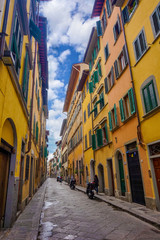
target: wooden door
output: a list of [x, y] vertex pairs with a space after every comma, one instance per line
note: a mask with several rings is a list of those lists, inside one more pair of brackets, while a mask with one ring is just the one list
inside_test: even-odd
[[124, 174], [123, 163], [122, 159], [119, 158], [118, 160], [119, 166], [120, 182], [121, 186], [121, 192], [124, 197], [125, 195], [126, 190], [125, 183]]
[[145, 205], [144, 193], [142, 179], [140, 166], [138, 152], [135, 148], [135, 150], [128, 151], [127, 155], [128, 165], [130, 180], [131, 189], [132, 195], [132, 201], [140, 204]]
[[153, 161], [155, 171], [157, 186], [159, 194], [159, 198], [160, 196], [160, 156], [159, 158], [155, 158]]
[[6, 202], [7, 190], [8, 184], [9, 168], [10, 158], [10, 154], [6, 152], [4, 152], [0, 150], [0, 221], [2, 225], [4, 221], [5, 209]]

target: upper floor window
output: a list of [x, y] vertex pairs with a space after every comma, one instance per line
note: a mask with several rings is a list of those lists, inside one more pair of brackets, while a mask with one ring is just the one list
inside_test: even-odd
[[85, 135], [85, 149], [89, 148], [88, 147], [87, 140], [87, 135]]
[[114, 83], [114, 73], [113, 68], [112, 66], [111, 70], [108, 75], [105, 79], [104, 81], [105, 87], [105, 93], [109, 93], [107, 92], [113, 87]]
[[156, 87], [156, 83], [154, 78], [153, 76], [149, 78], [148, 78], [142, 86], [141, 88], [142, 94], [142, 98], [144, 106], [145, 113], [148, 113], [149, 112], [158, 106], [159, 99], [158, 94]]
[[117, 115], [117, 111], [116, 104], [114, 104], [114, 108], [110, 111], [108, 112], [109, 122], [109, 127], [110, 131], [111, 131], [117, 127], [118, 125]]
[[121, 30], [120, 19], [118, 14], [117, 19], [117, 20], [113, 28], [114, 38], [115, 42], [116, 42], [120, 34]]
[[158, 5], [152, 14], [150, 18], [151, 19], [152, 29], [153, 27], [154, 36], [157, 37], [157, 36], [160, 32], [160, 4], [158, 4]]
[[110, 0], [106, 0], [106, 5], [108, 18], [109, 18], [112, 12], [112, 8], [111, 5]]
[[120, 54], [118, 58], [114, 63], [114, 66], [116, 79], [119, 77], [127, 65], [128, 61], [127, 60], [126, 49], [124, 45], [123, 49]]
[[122, 16], [124, 24], [129, 21], [129, 20], [133, 14], [136, 8], [137, 8], [138, 2], [140, 0], [130, 0], [127, 5], [123, 10], [122, 12]]
[[103, 10], [102, 22], [103, 34], [105, 30], [107, 25], [106, 12], [105, 7]]
[[98, 112], [97, 108], [97, 104], [95, 102], [94, 107], [94, 118], [97, 116]]
[[90, 115], [90, 102], [87, 107], [88, 109], [88, 119]]
[[89, 146], [93, 145], [92, 144], [92, 140], [91, 129], [89, 132]]
[[102, 91], [99, 95], [100, 103], [100, 111], [104, 106], [104, 93]]
[[84, 112], [84, 124], [86, 121], [86, 109]]
[[106, 62], [109, 56], [109, 50], [108, 43], [107, 43], [104, 49], [105, 55], [105, 60]]
[[133, 43], [135, 55], [136, 61], [138, 61], [140, 59], [147, 49], [147, 45], [145, 35], [144, 30], [143, 28]]

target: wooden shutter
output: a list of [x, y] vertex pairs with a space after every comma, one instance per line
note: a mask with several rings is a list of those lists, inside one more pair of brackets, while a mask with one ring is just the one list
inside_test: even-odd
[[98, 83], [98, 71], [95, 71], [94, 74], [94, 83]]
[[128, 63], [127, 55], [126, 50], [127, 52], [125, 44], [123, 47], [123, 53], [125, 61], [125, 65], [129, 64]]
[[111, 13], [111, 9], [109, 0], [106, 1], [107, 13], [108, 17], [110, 17]]
[[104, 146], [103, 145], [103, 138], [102, 129], [99, 129], [96, 131], [97, 135], [97, 143], [98, 147]]
[[114, 65], [116, 80], [119, 76], [118, 65], [117, 60], [114, 62]]
[[111, 132], [113, 128], [112, 123], [111, 111], [108, 112], [109, 122], [109, 128]]
[[101, 78], [102, 76], [102, 74], [100, 62], [98, 62], [98, 73]]
[[121, 31], [121, 29], [120, 18], [118, 14], [117, 18], [118, 24], [119, 34]]
[[116, 104], [114, 104], [114, 112], [115, 122], [115, 126], [119, 125], [118, 124], [117, 119], [117, 115]]
[[102, 30], [101, 21], [100, 20], [96, 22], [97, 28], [97, 34], [98, 38], [100, 36], [102, 36]]
[[123, 9], [122, 14], [123, 23], [126, 24], [128, 22], [129, 18], [128, 7], [127, 6]]
[[95, 150], [96, 148], [96, 137], [94, 133], [92, 136], [92, 149]]
[[112, 83], [111, 81], [111, 86], [115, 85], [114, 84], [114, 72], [113, 67], [112, 65], [111, 72], [111, 79]]
[[98, 36], [97, 41], [98, 52], [100, 49], [100, 41]]
[[109, 56], [109, 53], [108, 44], [106, 44], [106, 46], [104, 50], [105, 54], [105, 60], [106, 62]]
[[128, 91], [129, 102], [130, 104], [131, 114], [134, 114], [135, 112], [135, 103], [133, 94], [133, 90], [131, 87]]
[[121, 117], [121, 121], [124, 122], [125, 118], [124, 111], [123, 103], [123, 99], [121, 98], [119, 102], [120, 112]]
[[93, 82], [89, 82], [89, 93], [93, 93]]
[[107, 76], [104, 80], [105, 90], [106, 95], [108, 92], [108, 87]]
[[105, 123], [105, 129], [106, 137], [107, 143], [109, 141], [108, 136], [107, 123]]
[[28, 69], [28, 52], [26, 51], [25, 61], [24, 65], [23, 76], [23, 82], [22, 89], [23, 95], [26, 101], [27, 99], [26, 93], [29, 92], [27, 90], [28, 86], [28, 82], [26, 81], [28, 81], [27, 77], [29, 76], [27, 75]]

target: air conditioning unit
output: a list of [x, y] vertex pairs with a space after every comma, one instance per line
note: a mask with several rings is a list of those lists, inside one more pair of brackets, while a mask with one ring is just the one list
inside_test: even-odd
[[14, 66], [15, 64], [15, 59], [14, 59], [12, 51], [8, 50], [5, 50], [4, 53], [3, 57], [2, 55], [2, 60], [4, 64], [4, 65], [9, 66]]

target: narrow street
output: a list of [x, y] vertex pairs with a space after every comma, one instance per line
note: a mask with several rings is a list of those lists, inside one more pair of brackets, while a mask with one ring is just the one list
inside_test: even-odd
[[96, 239], [103, 240], [112, 240], [121, 239], [130, 240], [134, 239], [143, 240], [160, 240], [160, 233], [157, 229], [150, 225], [124, 212], [118, 210], [99, 200], [90, 200], [86, 195], [76, 190], [72, 190], [64, 183], [55, 182], [57, 180], [50, 178], [47, 185], [46, 190], [43, 209], [42, 210], [39, 231], [38, 240], [50, 240], [71, 239], [82, 240], [92, 240]]

